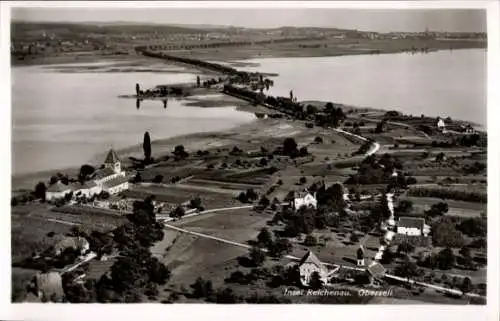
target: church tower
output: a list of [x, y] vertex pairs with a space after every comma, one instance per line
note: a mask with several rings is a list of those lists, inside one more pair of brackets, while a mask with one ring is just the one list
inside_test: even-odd
[[104, 164], [105, 168], [109, 168], [113, 170], [116, 173], [120, 173], [121, 171], [121, 163], [117, 155], [114, 151], [113, 149], [110, 149], [105, 159]]

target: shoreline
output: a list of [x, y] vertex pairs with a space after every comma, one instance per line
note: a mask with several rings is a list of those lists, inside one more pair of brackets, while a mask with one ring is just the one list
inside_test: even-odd
[[[189, 151], [189, 141], [198, 138], [222, 138], [238, 127], [247, 130], [254, 130], [258, 127], [259, 119], [254, 119], [243, 125], [236, 125], [224, 130], [192, 133], [163, 138], [152, 141], [153, 151], [155, 148], [163, 149], [168, 148], [173, 149], [174, 145], [183, 144]], [[77, 173], [83, 163], [78, 166], [44, 170], [32, 172], [15, 174], [11, 175], [12, 192], [26, 188], [33, 188], [34, 184], [41, 180], [48, 181], [50, 177], [58, 172]], [[205, 108], [220, 107], [234, 107], [238, 110], [253, 113], [262, 111], [263, 106], [259, 111], [259, 106], [251, 106], [251, 104], [243, 100], [231, 97], [220, 93], [221, 98], [210, 100], [197, 99], [196, 96], [190, 96], [195, 99], [186, 99], [185, 107], [201, 107]], [[115, 150], [124, 161], [128, 162], [128, 157], [133, 156], [142, 155], [142, 144], [134, 144]], [[119, 59], [123, 61], [128, 60], [133, 61], [145, 57], [141, 55], [111, 55], [109, 56], [93, 56], [85, 62], [94, 62], [106, 60], [115, 60]], [[366, 109], [376, 112], [382, 112], [392, 110], [341, 104], [344, 108], [357, 110]], [[294, 56], [272, 55], [269, 57], [256, 57], [259, 58], [276, 58], [327, 57], [322, 55], [302, 56]], [[54, 65], [61, 64], [61, 62], [46, 62], [42, 64], [12, 65], [12, 67], [33, 66]], [[371, 54], [367, 52], [365, 53], [355, 53], [332, 55], [327, 55], [333, 57], [366, 54]], [[231, 65], [234, 63], [239, 64], [244, 62], [228, 59], [219, 60]], [[314, 100], [308, 100], [301, 103], [321, 104], [325, 105], [326, 102]], [[487, 50], [487, 48], [460, 48], [452, 50]], [[198, 72], [204, 72], [193, 66], [184, 66], [188, 72], [190, 70], [198, 70]], [[486, 132], [486, 127], [480, 124], [476, 124], [462, 120], [458, 120], [465, 122], [470, 123], [481, 128]], [[407, 52], [382, 52], [379, 54], [388, 54], [403, 53], [412, 54]], [[437, 49], [429, 50], [429, 52], [436, 52], [450, 49]], [[92, 158], [96, 158], [100, 155], [98, 153]], [[82, 63], [83, 61], [77, 61], [73, 63]], [[179, 64], [171, 62], [172, 66]], [[254, 58], [246, 58], [245, 60], [256, 59]], [[91, 161], [87, 163], [94, 165]], [[170, 73], [166, 69], [165, 73]], [[67, 65], [71, 62], [65, 62]], [[228, 100], [234, 100], [230, 103]], [[27, 182], [31, 182], [29, 186]]]
[[[213, 131], [204, 131], [171, 136], [173, 137], [160, 138], [151, 141], [153, 153], [153, 157], [157, 157], [166, 154], [168, 150], [172, 150], [177, 145], [181, 144], [185, 146], [187, 150], [193, 150], [194, 145], [200, 145], [198, 149], [204, 149], [203, 145], [208, 146], [204, 143], [200, 143], [200, 140], [207, 139], [222, 138], [231, 134], [229, 133], [237, 129], [241, 129], [251, 131], [259, 128], [259, 120], [256, 118], [242, 125], [235, 125], [225, 130]], [[79, 165], [54, 169], [49, 169], [25, 173], [11, 174], [11, 192], [14, 193], [27, 189], [33, 189], [36, 183], [40, 181], [49, 181], [50, 177], [59, 172], [69, 174], [69, 176], [76, 176], [81, 166], [87, 164], [94, 166], [100, 166], [101, 164], [96, 164], [90, 161], [88, 162], [83, 162]], [[142, 157], [143, 153], [143, 148], [141, 143], [129, 145], [123, 148], [115, 149], [115, 151], [124, 163], [129, 163], [128, 157]], [[98, 158], [101, 153], [97, 153], [92, 158]], [[102, 151], [102, 155], [105, 155], [107, 151]]]
[[[470, 46], [472, 47], [442, 48], [431, 48], [424, 52], [417, 51], [415, 52], [398, 49], [383, 49], [375, 53], [367, 49], [351, 48], [347, 50], [336, 52], [328, 52], [324, 53], [311, 51], [287, 52], [272, 49], [267, 53], [261, 54], [242, 52], [238, 55], [222, 57], [210, 56], [213, 53], [209, 51], [194, 52], [191, 54], [198, 54], [207, 55], [210, 57], [197, 58], [201, 60], [227, 64], [230, 67], [242, 67], [251, 66], [256, 67], [259, 63], [249, 62], [246, 61], [256, 59], [281, 58], [302, 58], [354, 56], [363, 55], [402, 54], [425, 54], [443, 51], [472, 50], [487, 50], [487, 46]], [[97, 53], [61, 56], [44, 56], [34, 57], [27, 60], [11, 60], [10, 67], [37, 66], [46, 66], [62, 64], [86, 63], [110, 60], [120, 60], [124, 61], [145, 58], [146, 56], [134, 53], [124, 54], [104, 54], [96, 52]], [[168, 54], [182, 54], [178, 57], [185, 57], [184, 52], [169, 51]], [[191, 66], [191, 68], [185, 68], [199, 71], [197, 73], [203, 73], [204, 69], [200, 69]], [[175, 65], [182, 65], [186, 67], [186, 64], [176, 63], [172, 61], [170, 64]]]

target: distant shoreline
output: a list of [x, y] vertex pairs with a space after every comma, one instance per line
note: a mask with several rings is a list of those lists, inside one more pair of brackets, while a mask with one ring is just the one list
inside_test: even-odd
[[[169, 54], [185, 57], [194, 57], [206, 61], [210, 61], [225, 62], [235, 67], [242, 67], [245, 63], [241, 60], [247, 60], [265, 58], [333, 57], [363, 55], [377, 55], [381, 54], [412, 53], [405, 47], [391, 46], [390, 42], [381, 47], [348, 47], [344, 48], [336, 47], [330, 47], [325, 50], [321, 50], [316, 48], [301, 48], [301, 50], [285, 50], [281, 48], [271, 48], [268, 50], [249, 50], [245, 47], [243, 50], [233, 51], [228, 50], [223, 52], [211, 50], [192, 50], [188, 56], [185, 51], [170, 51]], [[22, 60], [11, 58], [11, 67], [61, 64], [83, 62], [93, 62], [107, 60], [119, 60], [135, 59], [139, 57], [145, 57], [136, 53], [128, 54], [107, 54], [97, 51], [95, 52], [80, 52], [64, 54], [57, 56], [37, 56]], [[453, 50], [482, 49], [487, 50], [487, 45], [486, 41], [471, 40], [469, 41], [445, 40], [435, 40], [430, 46], [425, 53]], [[454, 43], [458, 46], [449, 48], [448, 45]], [[421, 52], [417, 50], [414, 54], [420, 54]], [[423, 43], [415, 42], [415, 44], [423, 45]]]

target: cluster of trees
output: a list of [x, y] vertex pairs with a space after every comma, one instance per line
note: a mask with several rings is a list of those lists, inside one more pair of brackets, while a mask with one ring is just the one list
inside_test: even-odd
[[487, 203], [487, 196], [485, 193], [472, 191], [458, 190], [443, 188], [414, 187], [409, 189], [408, 196], [425, 197], [431, 197], [445, 199], [451, 199], [463, 201], [474, 202]]
[[364, 143], [358, 148], [359, 149], [351, 154], [353, 156], [360, 155], [364, 155], [371, 149], [373, 145], [371, 141], [369, 141]]
[[331, 103], [327, 103], [324, 110], [326, 112], [319, 114], [318, 109], [312, 105], [304, 106], [298, 102], [292, 91], [290, 93], [290, 98], [284, 97], [265, 96], [262, 92], [258, 93], [250, 90], [229, 85], [224, 85], [224, 92], [244, 97], [258, 104], [264, 103], [274, 108], [279, 111], [297, 119], [305, 120], [308, 119], [315, 119], [316, 123], [323, 126], [330, 126], [337, 127], [341, 121], [345, 120], [345, 115], [343, 111], [340, 107], [336, 107]]
[[462, 172], [466, 175], [470, 175], [468, 174], [475, 175], [482, 173], [486, 170], [486, 165], [483, 163], [477, 162], [473, 162], [475, 163], [468, 165], [470, 164], [464, 165], [462, 168]]
[[443, 216], [432, 224], [432, 241], [435, 246], [458, 247], [462, 247], [465, 243], [464, 237], [460, 231], [456, 229], [456, 224], [452, 218], [448, 216]]
[[427, 256], [421, 258], [417, 261], [417, 265], [433, 269], [437, 268], [443, 270], [448, 270], [454, 267], [456, 263], [456, 258], [451, 248], [447, 247], [442, 250], [436, 254], [427, 255]]
[[[356, 174], [350, 176], [346, 182], [348, 184], [389, 184], [393, 187], [400, 187], [404, 188], [407, 184], [407, 179], [402, 173], [403, 165], [399, 160], [387, 154], [384, 154], [380, 157], [373, 155], [369, 155], [362, 161]], [[395, 170], [401, 171], [398, 175], [394, 177], [392, 175]]]
[[273, 257], [278, 258], [290, 252], [292, 248], [291, 244], [287, 239], [278, 237], [276, 238], [273, 237], [267, 228], [262, 228], [257, 237], [255, 244], [255, 246], [250, 249], [249, 256], [251, 262], [256, 266], [262, 264], [265, 259], [265, 253], [260, 250], [263, 248], [267, 248], [269, 255]]
[[86, 181], [94, 174], [96, 170], [95, 167], [92, 166], [87, 164], [85, 164], [81, 166], [78, 174], [78, 181], [82, 184]]
[[184, 216], [185, 215], [185, 211], [182, 205], [178, 205], [169, 215], [170, 217], [175, 218], [180, 218]]
[[319, 126], [334, 127], [338, 127], [341, 122], [345, 120], [346, 116], [344, 112], [340, 106], [329, 102], [324, 106], [324, 113], [320, 114], [318, 113], [315, 114], [315, 120], [317, 125]]
[[202, 201], [200, 197], [198, 196], [197, 196], [190, 200], [188, 207], [192, 209], [197, 209], [201, 211], [204, 209], [202, 205]]
[[227, 278], [225, 280], [226, 283], [234, 283], [244, 285], [249, 285], [259, 280], [264, 280], [272, 276], [271, 272], [268, 268], [264, 267], [258, 268], [252, 268], [250, 272], [246, 274], [238, 270], [234, 272]]
[[476, 217], [472, 218], [468, 218], [463, 220], [457, 225], [457, 229], [466, 235], [470, 237], [479, 237], [486, 238], [487, 234], [487, 222], [485, 217]]
[[405, 277], [409, 278], [418, 276], [424, 273], [418, 268], [416, 263], [411, 261], [407, 256], [405, 260], [394, 269], [394, 274], [398, 276]]
[[188, 151], [187, 153], [183, 145], [178, 145], [176, 146], [175, 147], [173, 153], [176, 158], [184, 159], [185, 158], [189, 156], [189, 155]]
[[258, 194], [252, 189], [248, 189], [245, 191], [240, 193], [237, 198], [240, 202], [245, 203], [253, 202], [253, 201], [257, 200], [258, 196]]
[[444, 215], [445, 214], [448, 212], [448, 204], [445, 202], [438, 202], [440, 203], [433, 204], [430, 209], [429, 209], [425, 211], [425, 215], [430, 218], [431, 218]]
[[223, 92], [226, 93], [236, 95], [247, 99], [250, 100], [256, 104], [261, 104], [267, 101], [266, 97], [263, 93], [259, 92], [258, 93], [244, 88], [237, 87], [228, 84], [223, 86]]
[[308, 153], [307, 147], [303, 147], [299, 149], [298, 150], [298, 145], [294, 139], [289, 137], [284, 140], [283, 145], [281, 152], [283, 155], [291, 157], [291, 158], [302, 157], [309, 155], [309, 151]]
[[372, 224], [376, 224], [380, 223], [380, 222], [388, 219], [391, 215], [390, 209], [389, 208], [387, 199], [385, 195], [381, 195], [379, 202], [376, 207], [373, 208], [370, 213], [369, 218], [369, 219]]
[[283, 232], [285, 236], [290, 237], [295, 237], [302, 233], [305, 234], [309, 234], [315, 230], [313, 229], [322, 229], [326, 227], [328, 222], [328, 216], [324, 210], [324, 209], [317, 210], [311, 207], [302, 207], [296, 212], [286, 209], [285, 208], [281, 214], [281, 220], [285, 222], [285, 227]]
[[[188, 297], [203, 299], [208, 302], [229, 304], [230, 303], [290, 303], [290, 300], [284, 297], [277, 297], [273, 295], [261, 295], [254, 293], [245, 298], [245, 297], [237, 294], [229, 287], [214, 289], [211, 281], [199, 277], [191, 286], [190, 284], [191, 292]], [[230, 277], [225, 280], [227, 283], [250, 284], [254, 281], [263, 277], [268, 277], [271, 273], [266, 269], [252, 269], [252, 271], [246, 275], [240, 271], [233, 272]], [[245, 279], [246, 283], [243, 282]]]

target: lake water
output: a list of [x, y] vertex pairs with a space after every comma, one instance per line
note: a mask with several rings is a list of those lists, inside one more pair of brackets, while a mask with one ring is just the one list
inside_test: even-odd
[[[222, 130], [248, 122], [255, 118], [254, 114], [238, 111], [232, 107], [214, 108], [184, 107], [181, 101], [169, 100], [165, 110], [161, 101], [143, 101], [138, 111], [134, 99], [118, 98], [118, 95], [135, 93], [135, 84], [140, 83], [142, 88], [150, 88], [158, 84], [163, 84], [196, 81], [196, 74], [188, 73], [132, 72], [56, 72], [53, 67], [12, 67], [12, 174], [22, 174], [39, 171], [78, 166], [91, 161], [111, 147], [117, 149], [142, 143], [144, 131], [149, 131], [153, 140], [197, 132]], [[87, 64], [94, 67], [100, 64]]]
[[[119, 99], [117, 95], [134, 93], [136, 82], [146, 89], [161, 84], [196, 81], [196, 74], [180, 72], [177, 67], [175, 73], [157, 72], [85, 72], [85, 65], [80, 64], [75, 74], [63, 66], [41, 67], [12, 67], [12, 144], [13, 174], [19, 174], [75, 166], [91, 161], [110, 147], [117, 149], [142, 143], [143, 132], [149, 131], [153, 140], [196, 132], [221, 130], [239, 125], [255, 118], [253, 114], [238, 111], [234, 108], [200, 108], [183, 106], [182, 102], [170, 100], [166, 110], [160, 101], [144, 101], [138, 111], [134, 99]], [[253, 59], [245, 62], [258, 63], [258, 67], [237, 67], [248, 70], [256, 70], [279, 74], [270, 93], [274, 95], [288, 96], [291, 88], [299, 100], [322, 100], [367, 107], [398, 110], [415, 115], [445, 116], [486, 124], [486, 50], [457, 50], [414, 55], [408, 54], [367, 55], [334, 57]], [[86, 64], [94, 68], [102, 64]], [[162, 67], [155, 59], [156, 67]]]
[[274, 95], [284, 96], [288, 97], [291, 88], [299, 100], [315, 100], [330, 101], [358, 106], [401, 111], [408, 114], [450, 117], [474, 122], [486, 127], [486, 83], [486, 50], [473, 49], [469, 50], [439, 51], [426, 54], [394, 54], [299, 58], [273, 58], [253, 59], [245, 62], [260, 63], [258, 67], [241, 67], [241, 69], [275, 73], [280, 74], [275, 79], [275, 85], [269, 92]]

